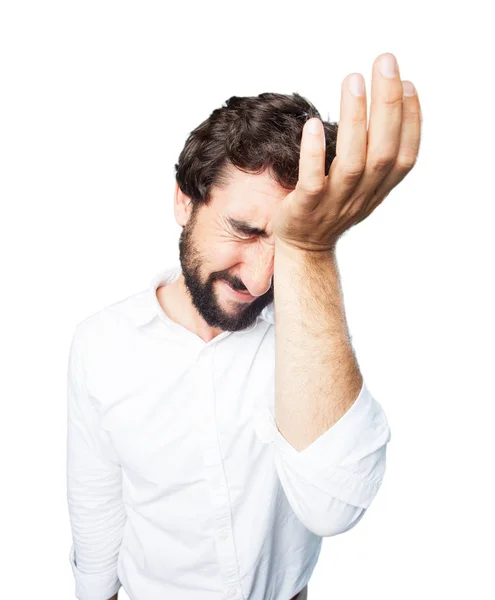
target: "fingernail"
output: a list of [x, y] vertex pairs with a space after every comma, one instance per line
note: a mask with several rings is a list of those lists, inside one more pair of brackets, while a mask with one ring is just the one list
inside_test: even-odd
[[397, 74], [397, 64], [396, 60], [394, 56], [390, 54], [386, 54], [382, 56], [379, 62], [379, 67], [382, 75], [388, 78], [394, 78]]
[[409, 81], [403, 81], [403, 92], [404, 96], [413, 96], [416, 94], [416, 90], [414, 85]]
[[349, 79], [349, 87], [351, 92], [354, 96], [358, 97], [363, 95], [365, 91], [364, 78], [359, 74], [353, 74]]

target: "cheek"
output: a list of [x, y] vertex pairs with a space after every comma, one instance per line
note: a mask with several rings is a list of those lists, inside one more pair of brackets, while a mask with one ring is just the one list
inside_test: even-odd
[[211, 265], [211, 269], [216, 271], [227, 270], [234, 265], [238, 263], [242, 260], [242, 245], [234, 241], [221, 241], [223, 242], [213, 244], [205, 249], [205, 258]]

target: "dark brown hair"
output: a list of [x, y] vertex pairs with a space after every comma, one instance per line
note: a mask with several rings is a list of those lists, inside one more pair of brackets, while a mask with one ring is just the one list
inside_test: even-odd
[[[213, 186], [220, 188], [228, 182], [228, 168], [232, 165], [247, 173], [260, 174], [267, 169], [278, 184], [289, 191], [295, 188], [298, 179], [300, 144], [305, 121], [313, 117], [322, 118], [312, 103], [297, 93], [290, 95], [275, 93], [262, 93], [257, 96], [239, 97], [233, 96], [226, 101], [222, 107], [214, 110], [211, 115], [190, 133], [175, 165], [176, 180], [182, 192], [192, 200], [194, 210], [211, 201], [210, 191]], [[329, 167], [335, 156], [338, 123], [323, 121], [326, 145], [326, 155], [325, 174], [328, 174]]]

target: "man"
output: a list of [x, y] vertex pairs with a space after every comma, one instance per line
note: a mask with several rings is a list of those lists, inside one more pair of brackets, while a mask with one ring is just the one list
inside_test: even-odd
[[175, 218], [183, 228], [179, 245], [181, 264], [156, 273], [149, 288], [106, 308], [78, 323], [70, 348], [68, 380], [68, 503], [73, 539], [70, 558], [79, 600], [115, 600], [122, 585], [132, 600], [238, 600], [286, 600], [307, 598], [308, 582], [318, 559], [322, 538], [341, 534], [358, 524], [381, 486], [390, 431], [384, 411], [364, 384], [352, 347], [346, 322], [335, 252], [340, 235], [370, 214], [413, 167], [420, 146], [420, 105], [412, 83], [401, 81], [394, 55], [385, 53], [373, 65], [369, 132], [364, 81], [359, 73], [343, 80], [340, 125], [322, 122], [314, 106], [299, 95], [264, 94], [248, 98], [233, 97], [190, 134], [176, 166]]

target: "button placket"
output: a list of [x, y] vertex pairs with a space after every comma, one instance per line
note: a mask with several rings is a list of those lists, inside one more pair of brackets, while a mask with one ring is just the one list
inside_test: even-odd
[[237, 557], [232, 532], [231, 508], [226, 478], [219, 443], [215, 410], [213, 359], [216, 345], [202, 347], [197, 358], [194, 386], [196, 414], [206, 477], [210, 487], [212, 507], [214, 512], [215, 532], [215, 539], [226, 598], [243, 600], [240, 585]]

